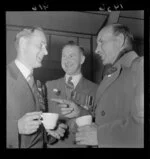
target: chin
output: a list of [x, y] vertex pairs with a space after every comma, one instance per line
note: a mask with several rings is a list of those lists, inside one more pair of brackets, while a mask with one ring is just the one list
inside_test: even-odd
[[38, 68], [42, 66], [42, 64], [40, 63], [38, 63], [35, 68]]
[[70, 75], [74, 75], [73, 74], [72, 72], [66, 72], [66, 74]]
[[102, 61], [103, 65], [106, 65], [107, 63], [108, 62]]

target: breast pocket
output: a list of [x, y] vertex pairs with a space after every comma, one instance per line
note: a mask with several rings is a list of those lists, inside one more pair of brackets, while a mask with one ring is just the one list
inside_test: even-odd
[[80, 105], [86, 109], [88, 110], [92, 108], [94, 105], [94, 97], [88, 94], [83, 92], [83, 93], [78, 92], [74, 92], [74, 94], [72, 98], [74, 102]]

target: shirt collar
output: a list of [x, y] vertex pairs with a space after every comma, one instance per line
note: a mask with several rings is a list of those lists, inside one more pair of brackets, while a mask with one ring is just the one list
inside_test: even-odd
[[17, 59], [16, 58], [15, 63], [16, 65], [21, 72], [27, 81], [28, 76], [33, 72], [27, 68], [22, 62]]
[[74, 75], [72, 75], [72, 76], [67, 74], [65, 76], [65, 81], [67, 82], [69, 77], [71, 76], [72, 77], [72, 78], [71, 82], [72, 81], [74, 85], [74, 89], [76, 87], [80, 80], [82, 76], [81, 72], [80, 74]]

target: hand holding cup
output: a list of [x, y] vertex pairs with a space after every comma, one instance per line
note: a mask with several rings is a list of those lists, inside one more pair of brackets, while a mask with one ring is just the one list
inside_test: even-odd
[[43, 124], [46, 130], [47, 129], [54, 129], [56, 126], [59, 115], [60, 114], [54, 113], [42, 113], [41, 115], [42, 121], [41, 121]]
[[42, 112], [31, 112], [27, 113], [22, 117], [18, 120], [18, 130], [20, 134], [31, 134], [35, 132], [36, 132], [39, 127], [41, 123], [40, 119], [41, 117]]

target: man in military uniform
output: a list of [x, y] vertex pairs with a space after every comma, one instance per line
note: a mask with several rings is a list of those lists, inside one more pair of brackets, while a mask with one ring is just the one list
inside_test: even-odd
[[[76, 131], [75, 119], [80, 116], [82, 116], [88, 114], [94, 115], [93, 114], [95, 99], [95, 94], [97, 89], [97, 85], [94, 83], [84, 78], [81, 72], [81, 67], [85, 60], [84, 50], [79, 46], [72, 42], [70, 42], [64, 46], [62, 50], [61, 66], [65, 72], [66, 73], [64, 77], [56, 80], [46, 82], [47, 90], [48, 106], [49, 112], [55, 112], [59, 113], [61, 117], [59, 122], [64, 122], [69, 126], [68, 131], [63, 138], [63, 139], [57, 142], [57, 140], [53, 145], [49, 145], [49, 147], [56, 147], [60, 148], [67, 147], [67, 148], [72, 147], [86, 147], [77, 145], [74, 144], [75, 137], [74, 135]], [[63, 105], [63, 107], [59, 107], [59, 101], [61, 104], [61, 100], [51, 100], [52, 98], [59, 99], [65, 99], [68, 101], [72, 101], [77, 104], [72, 106], [74, 107], [66, 108], [67, 105]]]

